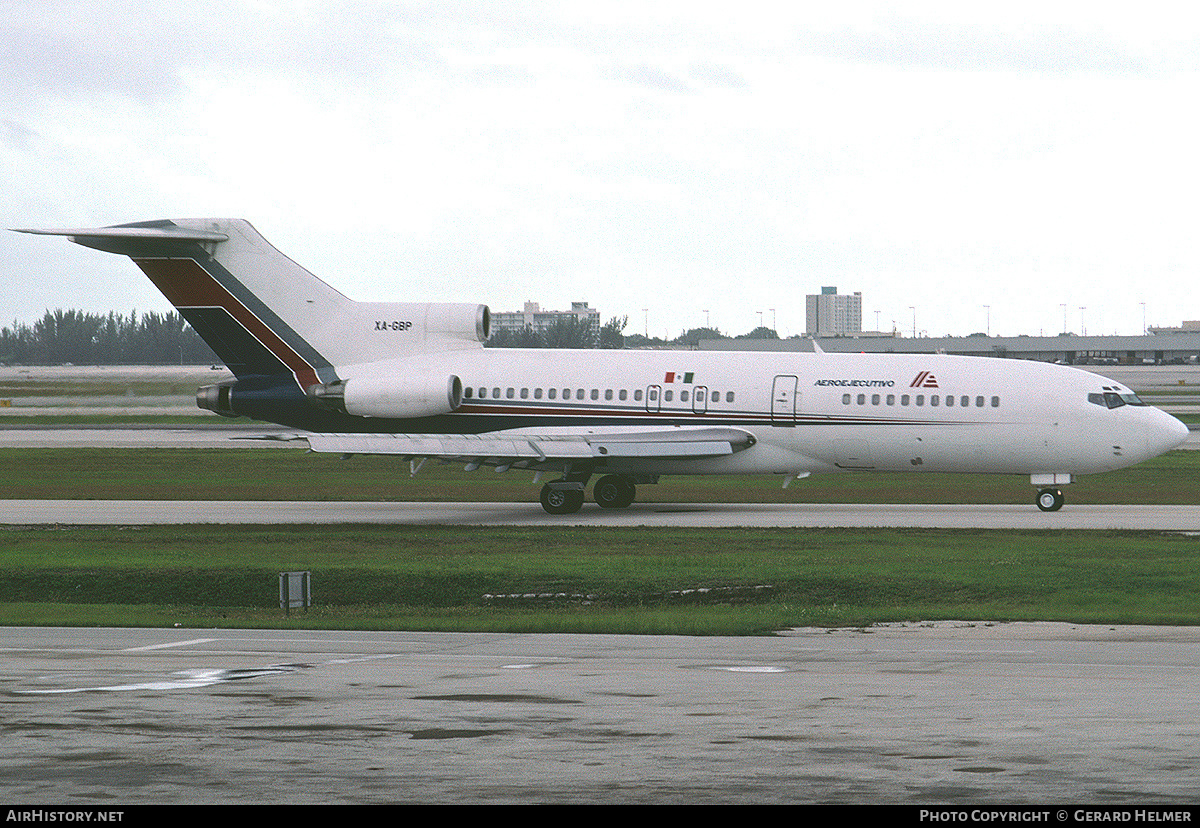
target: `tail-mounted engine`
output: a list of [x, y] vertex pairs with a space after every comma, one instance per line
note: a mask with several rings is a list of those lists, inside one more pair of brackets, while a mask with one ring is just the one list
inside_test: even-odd
[[447, 414], [459, 408], [463, 397], [463, 384], [457, 375], [438, 374], [434, 375], [389, 375], [362, 377], [311, 386], [305, 391], [310, 402], [323, 409], [358, 416], [384, 418], [411, 418]]
[[232, 392], [236, 381], [200, 387], [197, 391], [196, 401], [199, 408], [211, 411], [225, 417], [238, 417], [232, 406]]

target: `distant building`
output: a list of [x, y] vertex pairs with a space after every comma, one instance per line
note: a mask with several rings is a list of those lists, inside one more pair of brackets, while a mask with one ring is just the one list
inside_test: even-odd
[[[983, 335], [963, 337], [887, 338], [844, 336], [819, 339], [820, 348], [829, 353], [869, 353], [927, 354], [934, 353], [1026, 359], [1082, 365], [1196, 364], [1200, 359], [1200, 329], [1176, 333], [1162, 332], [1147, 336], [1083, 336], [1064, 334], [1053, 336], [988, 337]], [[700, 340], [699, 350], [811, 351], [814, 345], [806, 339], [782, 340]]]
[[544, 334], [559, 321], [575, 320], [586, 325], [598, 343], [600, 328], [600, 313], [598, 309], [590, 308], [587, 302], [572, 302], [570, 311], [542, 310], [537, 302], [527, 301], [524, 305], [524, 310], [520, 312], [492, 312], [491, 317], [491, 327], [493, 335], [501, 331], [518, 333], [528, 328], [539, 334]]
[[820, 295], [807, 295], [806, 300], [806, 333], [811, 336], [825, 337], [848, 336], [862, 332], [862, 296], [860, 291], [849, 295], [838, 294], [836, 286], [824, 286]]
[[1200, 320], [1184, 320], [1179, 327], [1149, 327], [1148, 332], [1153, 335], [1188, 333], [1195, 333], [1200, 332]]

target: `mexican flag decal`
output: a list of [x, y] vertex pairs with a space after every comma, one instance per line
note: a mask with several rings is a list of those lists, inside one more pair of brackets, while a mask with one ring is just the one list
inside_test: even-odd
[[694, 372], [688, 372], [684, 373], [676, 372], [666, 372], [664, 380], [664, 383], [672, 383], [677, 382], [689, 384], [693, 383]]

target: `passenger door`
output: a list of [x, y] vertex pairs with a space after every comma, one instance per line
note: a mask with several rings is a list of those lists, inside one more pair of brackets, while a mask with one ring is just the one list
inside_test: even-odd
[[779, 375], [774, 378], [772, 396], [772, 404], [771, 413], [772, 425], [790, 427], [795, 425], [795, 420], [798, 404], [798, 395], [797, 390], [798, 378], [794, 375]]

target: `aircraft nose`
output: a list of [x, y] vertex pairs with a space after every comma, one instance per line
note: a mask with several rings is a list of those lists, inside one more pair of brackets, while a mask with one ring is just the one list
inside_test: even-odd
[[1176, 448], [1187, 440], [1189, 436], [1189, 429], [1187, 425], [1175, 417], [1161, 411], [1162, 416], [1158, 423], [1159, 427], [1150, 436], [1149, 445], [1154, 457]]

